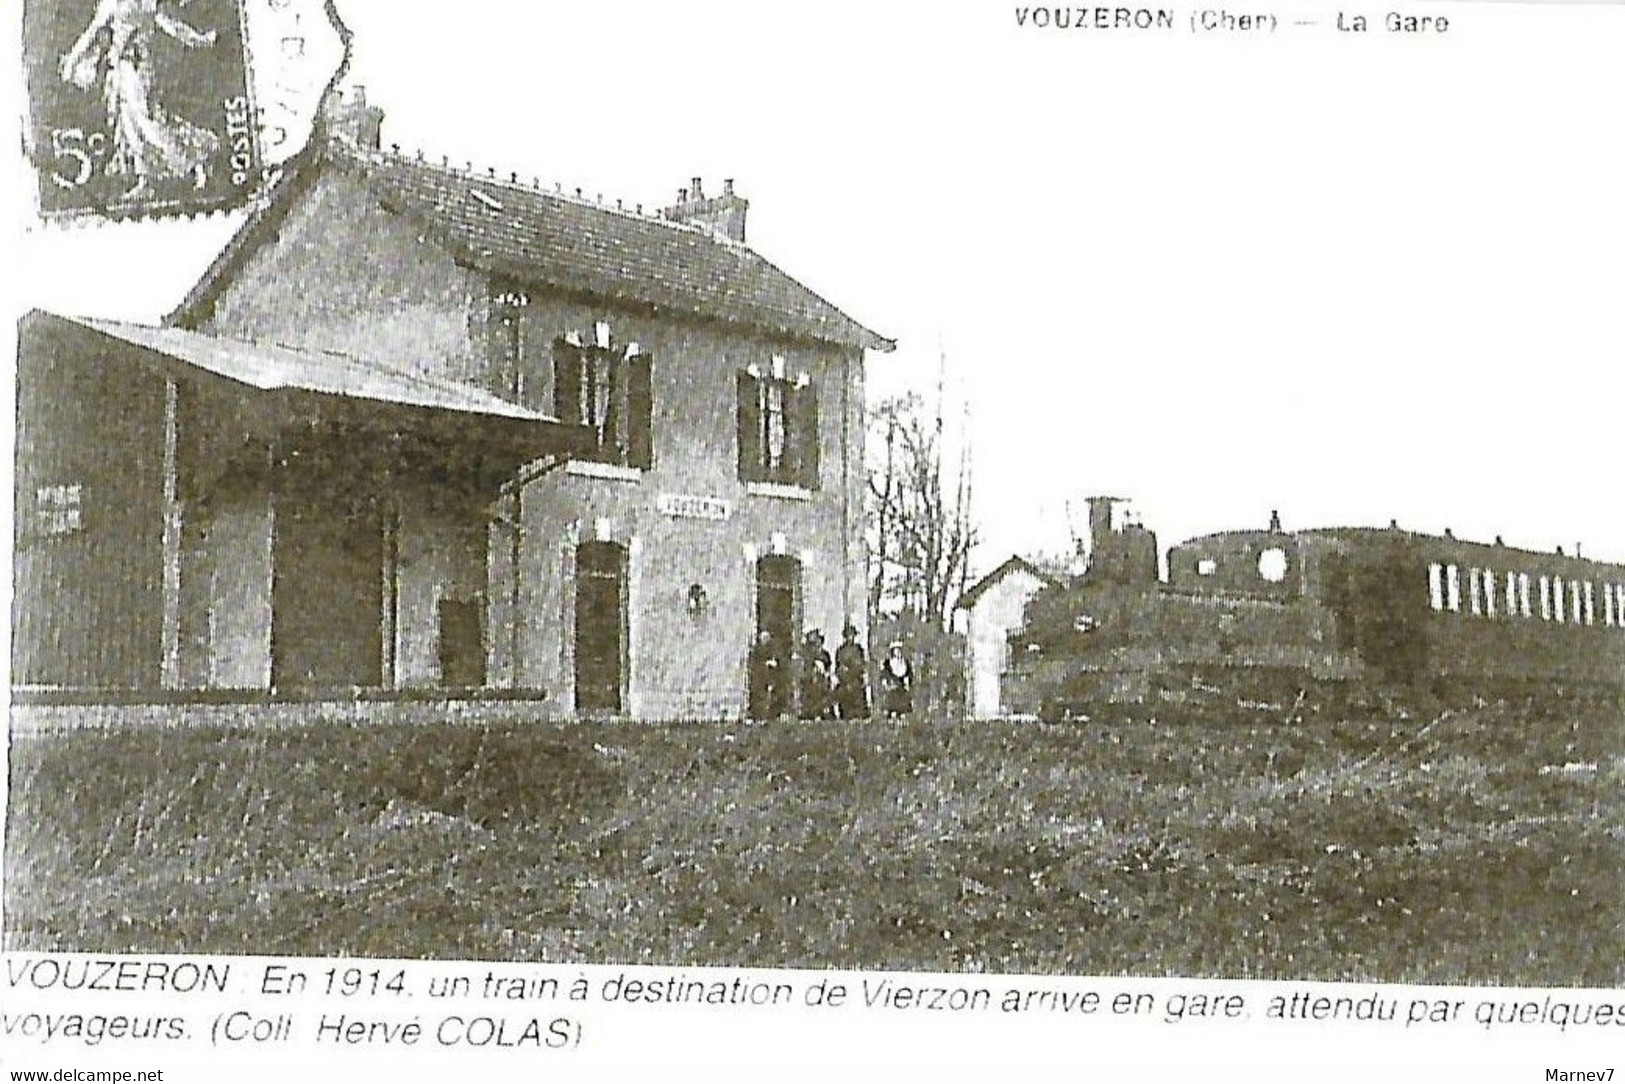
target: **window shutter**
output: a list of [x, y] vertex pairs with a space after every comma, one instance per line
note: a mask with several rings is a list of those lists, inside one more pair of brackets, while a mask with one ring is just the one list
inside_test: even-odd
[[652, 367], [649, 355], [638, 354], [627, 359], [628, 391], [628, 430], [629, 466], [649, 470], [653, 465], [652, 423], [653, 407], [652, 382]]
[[818, 489], [820, 482], [820, 443], [818, 397], [816, 384], [808, 384], [797, 389], [794, 397], [795, 419], [794, 439], [798, 449], [799, 483], [809, 489]]
[[744, 482], [759, 481], [763, 470], [762, 423], [758, 393], [758, 379], [742, 369], [737, 373], [739, 478]]
[[563, 339], [555, 342], [553, 351], [554, 365], [554, 414], [562, 421], [568, 424], [579, 424], [581, 420], [581, 350]]
[[606, 350], [595, 350], [589, 356], [590, 364], [594, 367], [595, 379], [608, 379], [605, 416], [602, 422], [606, 445], [601, 450], [607, 461], [623, 464], [628, 441], [625, 423], [626, 409], [627, 374], [625, 364]]

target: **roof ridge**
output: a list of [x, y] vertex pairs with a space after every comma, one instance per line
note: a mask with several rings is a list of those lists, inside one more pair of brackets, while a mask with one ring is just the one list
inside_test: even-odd
[[520, 276], [539, 271], [562, 288], [752, 327], [775, 334], [886, 351], [895, 349], [895, 341], [874, 332], [749, 245], [720, 235], [706, 226], [565, 193], [489, 171], [487, 175], [430, 160], [423, 154], [361, 147], [349, 140], [313, 141], [289, 162], [185, 299], [163, 322], [168, 326], [194, 327], [206, 322], [219, 295], [270, 240], [271, 231], [295, 208], [327, 169], [369, 189], [382, 210], [407, 217], [455, 256], [487, 270]]
[[539, 175], [533, 175], [533, 183], [527, 184], [512, 170], [506, 179], [498, 174], [495, 166], [486, 166], [487, 173], [481, 174], [471, 160], [463, 168], [452, 164], [449, 156], [442, 154], [439, 162], [432, 161], [422, 148], [410, 153], [393, 143], [389, 149], [370, 150], [344, 141], [335, 140], [328, 145], [354, 162], [369, 165], [385, 165], [393, 163], [429, 170], [476, 184], [487, 185], [523, 195], [557, 200], [572, 205], [613, 214], [711, 240], [720, 246], [760, 255], [746, 242], [736, 241], [698, 223], [667, 217], [660, 209], [641, 211], [642, 202], [627, 208], [625, 199], [617, 198], [613, 205], [604, 201], [601, 193], [594, 199], [565, 190], [561, 182], [554, 180], [551, 190], [542, 184]]

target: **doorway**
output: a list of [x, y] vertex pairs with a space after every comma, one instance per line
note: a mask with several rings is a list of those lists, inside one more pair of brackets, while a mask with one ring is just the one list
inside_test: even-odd
[[575, 706], [578, 713], [617, 713], [623, 710], [623, 696], [626, 629], [626, 594], [627, 548], [613, 542], [595, 541], [579, 545], [576, 556], [575, 635]]
[[442, 686], [453, 688], [476, 688], [484, 685], [486, 678], [484, 632], [484, 608], [480, 600], [458, 600], [442, 598], [438, 604], [439, 634], [439, 661]]
[[276, 524], [273, 587], [272, 684], [279, 688], [375, 687], [382, 683], [385, 536], [379, 516], [370, 508], [337, 509], [316, 500], [289, 500], [279, 507]]
[[800, 594], [801, 590], [801, 563], [796, 557], [784, 555], [769, 555], [759, 559], [756, 566], [756, 640], [762, 632], [770, 633], [779, 663], [779, 674], [791, 675], [794, 650], [798, 640]]

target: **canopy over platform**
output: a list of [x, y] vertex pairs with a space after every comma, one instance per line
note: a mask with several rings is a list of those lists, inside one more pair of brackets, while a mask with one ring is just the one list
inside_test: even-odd
[[246, 447], [272, 442], [281, 453], [338, 452], [353, 466], [381, 457], [418, 462], [443, 474], [472, 474], [481, 490], [498, 485], [524, 464], [545, 457], [564, 457], [590, 446], [591, 433], [478, 388], [372, 358], [224, 338], [189, 330], [101, 319], [41, 316], [47, 319], [136, 348], [132, 356], [169, 379], [185, 382], [200, 410], [191, 420], [193, 435], [201, 440], [195, 467], [205, 473], [239, 459]]

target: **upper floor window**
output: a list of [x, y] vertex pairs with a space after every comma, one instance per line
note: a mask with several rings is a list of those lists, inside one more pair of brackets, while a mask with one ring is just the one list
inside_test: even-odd
[[737, 374], [739, 458], [739, 476], [745, 482], [769, 482], [815, 488], [819, 485], [819, 442], [817, 390], [805, 373], [792, 376], [787, 372], [785, 358], [775, 356], [768, 371], [753, 364]]
[[491, 378], [496, 386], [496, 391], [516, 402], [526, 402], [528, 389], [525, 370], [526, 352], [527, 311], [531, 302], [529, 293], [513, 283], [494, 283], [491, 298], [490, 322], [492, 366]]
[[588, 457], [597, 461], [644, 469], [652, 467], [652, 375], [650, 359], [635, 342], [617, 343], [607, 322], [599, 321], [589, 336], [573, 333], [554, 342], [554, 413], [564, 422], [586, 426], [594, 436], [594, 448]]

